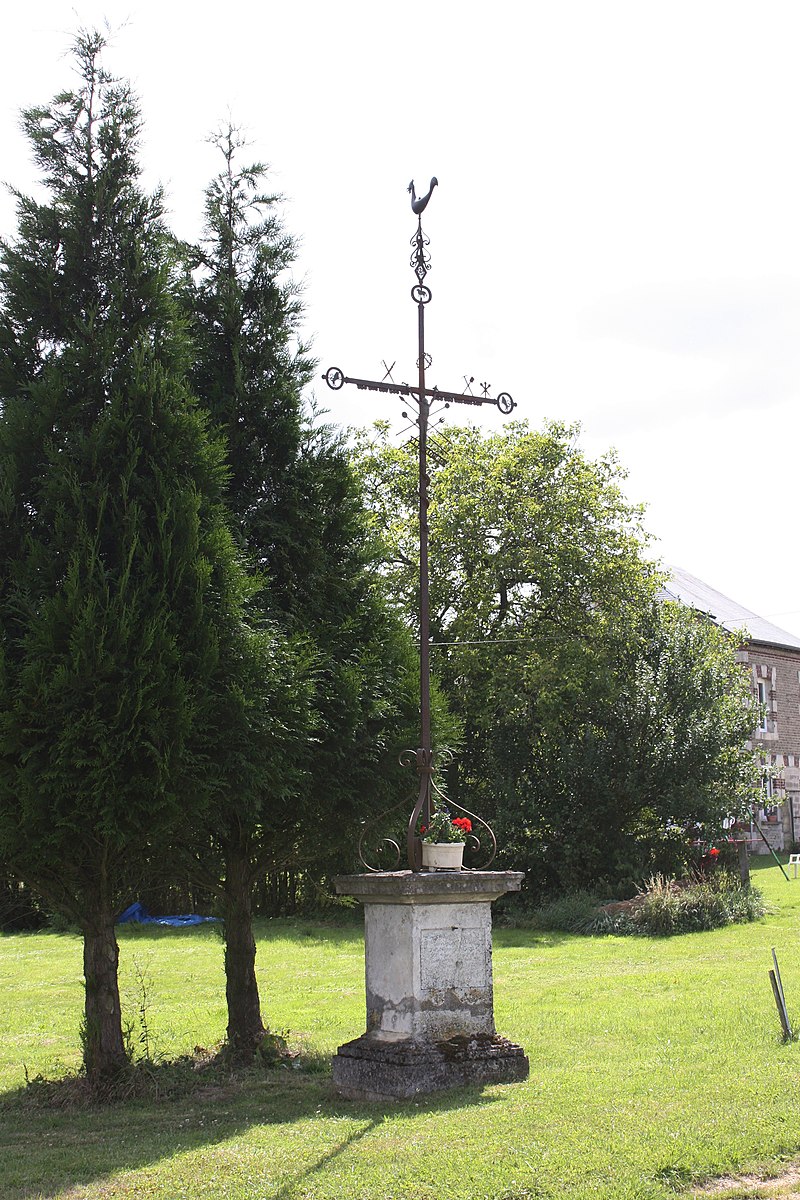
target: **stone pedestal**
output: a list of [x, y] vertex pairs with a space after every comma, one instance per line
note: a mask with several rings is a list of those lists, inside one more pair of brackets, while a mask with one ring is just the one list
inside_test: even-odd
[[333, 1082], [340, 1096], [370, 1100], [399, 1099], [467, 1083], [508, 1082], [527, 1078], [529, 1064], [522, 1048], [497, 1035], [494, 1024], [492, 971], [491, 902], [506, 892], [520, 890], [522, 872], [422, 872], [400, 871], [340, 877], [334, 882], [338, 893], [355, 896], [364, 904], [367, 1029], [362, 1036], [340, 1047], [333, 1061]]

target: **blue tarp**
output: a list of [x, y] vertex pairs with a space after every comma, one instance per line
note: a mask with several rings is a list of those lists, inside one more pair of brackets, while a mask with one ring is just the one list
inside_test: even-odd
[[206, 922], [218, 921], [220, 918], [190, 914], [170, 916], [151, 916], [145, 907], [139, 902], [135, 902], [126, 909], [117, 919], [116, 924], [131, 923], [153, 924], [163, 926], [172, 926], [179, 927], [195, 925]]

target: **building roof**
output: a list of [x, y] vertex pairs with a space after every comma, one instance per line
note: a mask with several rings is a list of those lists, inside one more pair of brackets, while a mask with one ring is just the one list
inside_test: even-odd
[[662, 598], [674, 600], [707, 615], [723, 628], [730, 631], [746, 631], [751, 641], [769, 645], [800, 650], [800, 638], [778, 627], [715, 590], [705, 583], [680, 568], [669, 566], [665, 568], [670, 576], [660, 592]]

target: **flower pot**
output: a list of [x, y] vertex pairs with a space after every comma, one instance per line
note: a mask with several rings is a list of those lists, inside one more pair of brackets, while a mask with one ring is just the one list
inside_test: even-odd
[[428, 870], [445, 870], [458, 871], [462, 869], [464, 842], [434, 843], [422, 842], [422, 866]]

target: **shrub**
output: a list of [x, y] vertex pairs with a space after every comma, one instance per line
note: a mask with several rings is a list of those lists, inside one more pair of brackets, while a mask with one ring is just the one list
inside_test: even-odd
[[591, 923], [597, 913], [598, 901], [597, 897], [590, 893], [580, 891], [566, 894], [548, 901], [533, 911], [527, 924], [534, 928], [550, 931], [569, 932], [584, 932], [587, 925]]
[[698, 879], [683, 886], [662, 876], [655, 876], [649, 880], [640, 901], [633, 906], [630, 913], [631, 932], [655, 936], [667, 936], [672, 934], [708, 930], [729, 924], [755, 920], [765, 915], [766, 907], [761, 893], [751, 886], [744, 887], [735, 879], [723, 871], [711, 877]]
[[752, 886], [743, 887], [736, 877], [721, 871], [711, 877], [679, 882], [660, 875], [652, 876], [634, 900], [599, 906], [595, 897], [585, 892], [572, 893], [551, 901], [535, 910], [530, 921], [534, 928], [593, 935], [615, 934], [624, 935], [663, 936], [714, 929], [728, 924], [748, 922], [764, 917], [767, 910], [762, 894]]

